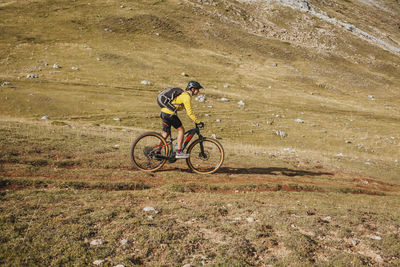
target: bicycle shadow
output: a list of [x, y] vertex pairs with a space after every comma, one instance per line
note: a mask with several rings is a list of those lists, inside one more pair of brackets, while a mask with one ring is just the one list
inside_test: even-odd
[[293, 177], [294, 176], [322, 176], [327, 175], [332, 177], [333, 173], [327, 172], [322, 172], [324, 171], [318, 172], [292, 169], [279, 167], [259, 168], [261, 167], [245, 168], [223, 167], [222, 167], [216, 172], [218, 173], [229, 174], [247, 174], [252, 175], [256, 174], [281, 175]]

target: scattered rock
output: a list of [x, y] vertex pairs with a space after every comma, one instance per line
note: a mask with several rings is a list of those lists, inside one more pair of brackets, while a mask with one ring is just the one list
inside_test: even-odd
[[101, 61], [101, 58], [97, 57], [96, 59], [97, 61]]
[[304, 123], [304, 120], [297, 118], [299, 119], [294, 120], [299, 123]]
[[277, 63], [273, 63], [272, 65], [273, 67], [277, 67], [279, 65]]
[[79, 68], [77, 67], [72, 67], [71, 69], [75, 71], [79, 70]]
[[103, 264], [105, 261], [103, 260], [96, 260], [92, 263], [95, 265], [99, 265], [98, 266]]
[[30, 79], [38, 78], [38, 75], [36, 74], [28, 74], [26, 77]]
[[274, 130], [273, 132], [277, 135], [281, 137], [282, 138], [286, 138], [288, 136], [287, 133], [281, 130]]
[[290, 148], [284, 148], [283, 151], [290, 153], [296, 153], [296, 150], [292, 148], [288, 147]]
[[211, 138], [216, 139], [217, 139], [217, 138], [216, 134], [211, 134]]
[[223, 97], [219, 99], [221, 100], [220, 101], [224, 102], [228, 102], [229, 100], [227, 98]]
[[49, 116], [45, 115], [47, 116], [44, 116], [40, 119], [45, 120], [49, 120]]
[[146, 85], [151, 85], [151, 82], [149, 81], [143, 80], [142, 79], [141, 84]]
[[278, 118], [285, 118], [285, 115], [275, 114], [271, 114], [274, 116]]
[[120, 8], [125, 8], [125, 6], [123, 5], [121, 5]]
[[339, 153], [335, 155], [338, 157], [344, 157], [344, 154], [343, 153]]
[[266, 121], [266, 124], [269, 125], [273, 125], [274, 121]]
[[224, 84], [223, 88], [224, 87], [225, 88], [229, 88], [229, 84]]
[[219, 123], [222, 121], [220, 119], [216, 119], [216, 122]]
[[368, 98], [372, 99], [370, 100], [375, 100], [375, 97], [372, 95], [368, 95]]
[[99, 239], [95, 239], [91, 241], [90, 244], [90, 245], [95, 246], [102, 245], [103, 244], [103, 240]]
[[113, 267], [126, 267], [124, 265], [120, 264], [117, 265]]
[[206, 98], [205, 95], [200, 95], [196, 97], [195, 100], [199, 102], [205, 102]]
[[111, 29], [107, 27], [103, 29], [108, 32], [112, 32], [112, 29]]
[[244, 106], [245, 104], [241, 99], [237, 104], [240, 106]]
[[371, 236], [371, 239], [378, 240], [382, 240], [382, 237], [378, 236], [374, 235], [376, 236]]
[[2, 82], [4, 83], [0, 84], [0, 87], [6, 86], [12, 84], [9, 82]]
[[122, 239], [120, 242], [121, 245], [125, 245], [128, 244], [129, 241], [126, 239]]
[[58, 69], [61, 68], [56, 62], [53, 66], [54, 69]]
[[113, 148], [115, 149], [119, 149], [120, 145], [117, 144], [116, 146], [115, 144]]
[[190, 76], [184, 72], [182, 72], [181, 75], [185, 77], [186, 77]]
[[253, 223], [255, 221], [253, 217], [249, 217], [245, 219], [247, 220], [246, 221], [250, 223]]
[[151, 211], [157, 214], [159, 212], [153, 207], [148, 206], [144, 208], [143, 207], [143, 211], [147, 212], [151, 212]]
[[325, 221], [330, 221], [331, 220], [331, 216], [327, 216], [322, 219]]

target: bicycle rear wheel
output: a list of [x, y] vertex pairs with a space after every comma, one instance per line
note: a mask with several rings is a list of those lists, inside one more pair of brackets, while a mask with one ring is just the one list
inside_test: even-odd
[[[187, 164], [191, 170], [197, 173], [202, 174], [210, 174], [216, 172], [221, 166], [224, 160], [224, 151], [222, 146], [217, 140], [210, 138], [204, 138], [201, 140], [199, 139], [193, 142], [189, 147], [187, 151], [190, 155], [190, 157], [186, 159]], [[201, 146], [203, 146], [203, 153], [201, 147]]]
[[130, 153], [130, 160], [133, 166], [141, 170], [148, 171], [155, 171], [161, 168], [166, 163], [169, 152], [169, 148], [167, 144], [165, 139], [158, 133], [154, 132], [148, 132], [141, 135], [135, 139], [131, 146]]

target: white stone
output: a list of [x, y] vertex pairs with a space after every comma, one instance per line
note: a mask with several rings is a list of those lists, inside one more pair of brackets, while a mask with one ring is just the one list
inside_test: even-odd
[[223, 88], [224, 87], [225, 88], [229, 88], [229, 84], [224, 84]]
[[184, 72], [182, 72], [181, 75], [184, 76], [189, 76]]
[[142, 79], [141, 84], [146, 85], [151, 85], [151, 82], [149, 81], [143, 80]]
[[304, 123], [304, 120], [297, 118], [299, 119], [294, 120], [299, 123]]
[[30, 79], [38, 78], [38, 75], [36, 74], [28, 74], [26, 77]]
[[244, 106], [245, 104], [241, 99], [237, 104], [240, 106]]
[[115, 118], [112, 120], [117, 121], [121, 121], [121, 119], [119, 118]]
[[296, 153], [296, 150], [292, 148], [288, 147], [290, 148], [284, 148], [283, 151], [290, 153]]
[[206, 98], [205, 95], [200, 95], [196, 97], [195, 100], [199, 102], [205, 102]]
[[343, 153], [339, 153], [335, 155], [338, 157], [343, 157], [345, 155]]
[[222, 121], [220, 119], [216, 119], [216, 122], [219, 123]]
[[211, 134], [211, 138], [216, 139], [217, 139], [217, 138], [216, 134]]
[[54, 69], [58, 69], [61, 68], [56, 62], [53, 66]]
[[126, 239], [122, 239], [120, 242], [121, 245], [125, 245], [128, 244], [128, 240]]
[[368, 98], [372, 99], [370, 100], [375, 100], [375, 97], [372, 95], [368, 95]]
[[282, 138], [286, 138], [288, 136], [287, 133], [281, 130], [274, 130], [273, 132], [277, 135], [281, 137]]
[[382, 240], [382, 237], [378, 236], [374, 235], [376, 236], [371, 236], [372, 239], [377, 240]]
[[92, 263], [95, 265], [101, 265], [106, 261], [102, 260], [96, 260]]
[[252, 223], [255, 221], [253, 217], [250, 217], [246, 218], [247, 222]]
[[71, 69], [76, 71], [80, 69], [79, 68], [74, 66], [74, 67], [71, 68]]
[[120, 264], [117, 265], [113, 267], [126, 267], [124, 265]]
[[147, 207], [143, 208], [143, 211], [147, 212], [151, 212], [151, 211], [157, 214], [158, 212], [155, 208], [150, 206], [145, 206]]
[[103, 243], [104, 242], [100, 239], [95, 239], [91, 241], [90, 244], [90, 245], [95, 246], [102, 245]]
[[220, 101], [224, 102], [228, 102], [229, 100], [227, 98], [223, 97], [219, 99], [221, 100]]
[[44, 116], [40, 119], [44, 120], [48, 120], [49, 118], [49, 116], [45, 115], [47, 116]]

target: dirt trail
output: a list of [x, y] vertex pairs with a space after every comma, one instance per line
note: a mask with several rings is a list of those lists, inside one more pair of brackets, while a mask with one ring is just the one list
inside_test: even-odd
[[0, 190], [19, 190], [29, 188], [73, 187], [79, 189], [128, 190], [134, 190], [167, 187], [171, 187], [178, 191], [185, 192], [219, 193], [230, 194], [249, 192], [282, 191], [311, 192], [338, 192], [356, 194], [383, 195], [400, 194], [400, 185], [387, 183], [371, 177], [364, 177], [354, 174], [316, 170], [309, 170], [280, 167], [254, 168], [245, 168], [229, 166], [222, 167], [217, 173], [210, 175], [200, 175], [192, 173], [187, 168], [167, 167], [157, 172], [151, 173], [144, 172], [129, 168], [94, 168], [83, 166], [72, 166], [64, 167], [44, 166], [37, 168], [36, 172], [31, 172], [17, 164], [3, 161], [0, 176], [3, 181], [0, 185]]

